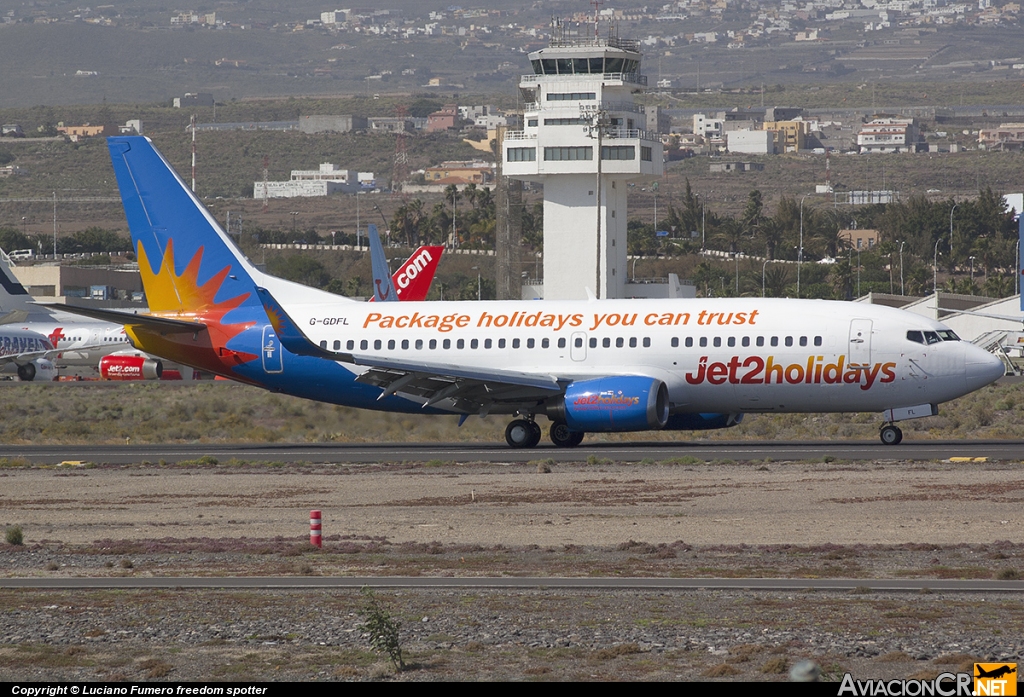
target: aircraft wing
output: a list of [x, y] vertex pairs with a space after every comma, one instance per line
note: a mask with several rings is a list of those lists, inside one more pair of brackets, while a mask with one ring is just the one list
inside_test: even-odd
[[486, 414], [496, 406], [533, 405], [542, 400], [562, 393], [569, 381], [553, 375], [540, 375], [499, 368], [475, 369], [453, 364], [396, 359], [374, 355], [331, 351], [310, 341], [282, 307], [265, 288], [257, 288], [257, 293], [263, 302], [272, 325], [284, 347], [295, 354], [315, 357], [371, 368], [355, 379], [360, 382], [384, 389], [379, 399], [398, 393], [422, 399], [426, 407], [448, 399], [458, 410]]
[[0, 325], [15, 323], [22, 323], [26, 321], [28, 317], [28, 313], [23, 310], [12, 310], [0, 317]]
[[145, 314], [138, 314], [98, 308], [88, 308], [56, 303], [40, 303], [41, 306], [57, 309], [71, 313], [121, 325], [142, 326], [152, 330], [167, 334], [172, 333], [193, 333], [206, 328], [205, 324], [201, 322], [162, 317]]

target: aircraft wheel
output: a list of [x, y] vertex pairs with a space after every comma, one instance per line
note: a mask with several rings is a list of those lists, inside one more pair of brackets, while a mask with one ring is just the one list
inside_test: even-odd
[[542, 437], [542, 429], [535, 421], [528, 421], [531, 433], [530, 439], [526, 447], [532, 448], [538, 445]]
[[533, 447], [539, 442], [540, 434], [540, 429], [536, 424], [524, 419], [515, 419], [506, 428], [505, 435], [506, 441], [510, 447], [518, 449]]
[[882, 427], [880, 431], [880, 436], [881, 442], [885, 445], [897, 445], [902, 441], [903, 435], [901, 429], [894, 425], [890, 424]]
[[36, 368], [31, 362], [18, 366], [17, 371], [18, 376], [21, 381], [33, 381], [36, 374]]
[[583, 432], [571, 431], [565, 423], [561, 422], [556, 422], [552, 424], [549, 432], [549, 436], [553, 444], [559, 447], [570, 448], [578, 446], [583, 440], [585, 433]]

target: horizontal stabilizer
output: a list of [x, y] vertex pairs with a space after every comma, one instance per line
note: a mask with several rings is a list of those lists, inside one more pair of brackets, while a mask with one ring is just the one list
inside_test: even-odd
[[139, 326], [166, 334], [171, 333], [192, 333], [205, 329], [206, 325], [201, 322], [168, 318], [144, 314], [138, 314], [98, 308], [88, 308], [56, 303], [40, 303], [41, 306], [56, 309], [70, 313], [127, 326]]

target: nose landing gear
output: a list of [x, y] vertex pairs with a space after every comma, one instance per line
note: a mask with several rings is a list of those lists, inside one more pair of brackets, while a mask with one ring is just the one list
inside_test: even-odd
[[883, 425], [880, 431], [880, 440], [885, 445], [897, 445], [902, 441], [903, 435], [901, 429], [891, 423]]

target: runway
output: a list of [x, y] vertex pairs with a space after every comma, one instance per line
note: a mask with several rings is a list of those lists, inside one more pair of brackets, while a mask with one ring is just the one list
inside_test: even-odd
[[550, 458], [562, 462], [583, 462], [592, 457], [624, 462], [647, 460], [661, 461], [688, 456], [708, 460], [760, 461], [797, 460], [820, 461], [827, 457], [839, 460], [945, 460], [956, 457], [975, 458], [1004, 461], [1020, 461], [1024, 455], [1024, 441], [979, 440], [975, 441], [905, 441], [899, 446], [885, 446], [877, 441], [828, 441], [806, 442], [779, 441], [657, 442], [586, 442], [575, 450], [542, 445], [532, 449], [514, 450], [501, 443], [399, 443], [348, 444], [328, 443], [267, 444], [224, 444], [220, 443], [129, 445], [0, 445], [0, 457], [23, 458], [37, 464], [53, 464], [69, 461], [103, 464], [171, 463], [211, 456], [223, 461], [232, 459], [256, 462], [300, 462], [354, 464], [385, 462], [424, 462], [435, 460], [458, 462], [517, 463]]
[[920, 592], [924, 590], [939, 592], [1019, 593], [1024, 591], [1024, 581], [912, 579], [709, 578], [537, 577], [320, 577], [289, 576], [285, 577], [162, 577], [136, 578], [121, 577], [85, 578], [0, 578], [0, 588], [25, 588], [60, 590], [93, 589], [356, 589], [367, 587], [382, 589], [494, 589], [505, 590], [528, 589], [625, 590], [679, 591], [704, 589], [714, 590], [809, 591], [807, 590], [851, 591], [855, 590]]

